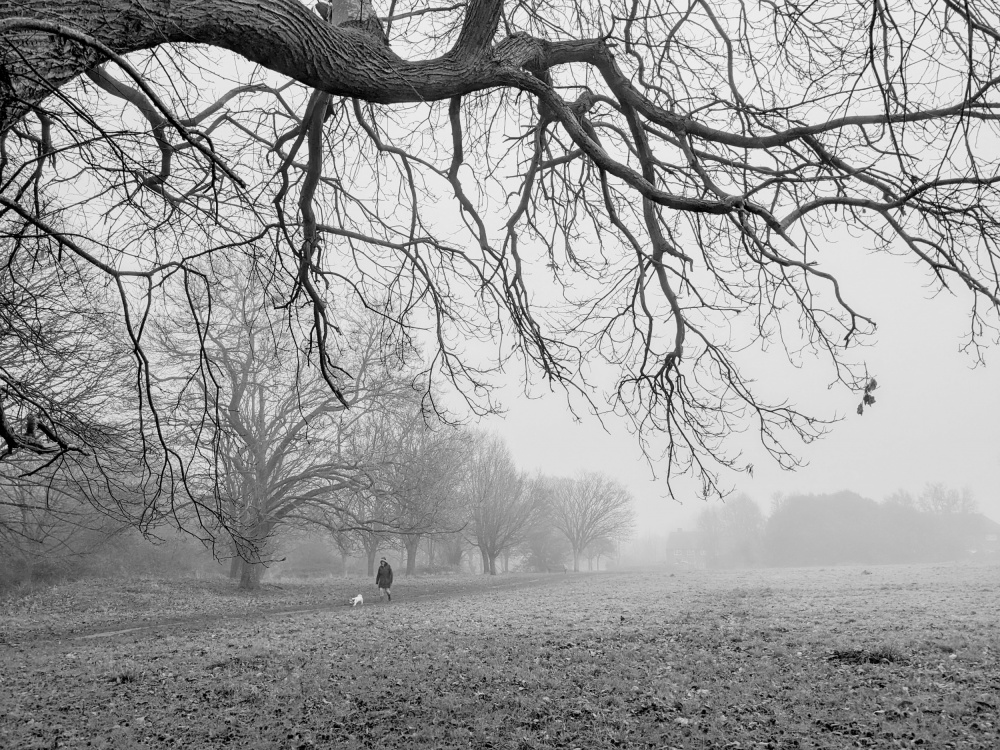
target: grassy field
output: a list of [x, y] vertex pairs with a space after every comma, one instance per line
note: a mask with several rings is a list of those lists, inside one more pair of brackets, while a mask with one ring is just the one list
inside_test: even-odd
[[[1000, 568], [950, 566], [713, 572], [430, 578], [398, 579], [392, 604], [373, 602], [371, 581], [269, 584], [255, 595], [240, 594], [227, 582], [134, 580], [77, 582], [0, 602], [0, 748], [355, 748], [848, 748], [853, 747], [1000, 748]], [[360, 590], [366, 605], [352, 609], [345, 602]]]

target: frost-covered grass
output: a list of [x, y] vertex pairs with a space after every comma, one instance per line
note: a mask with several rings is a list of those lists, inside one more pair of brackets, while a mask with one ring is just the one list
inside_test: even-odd
[[[697, 748], [998, 747], [1000, 570], [995, 567], [929, 566], [873, 569], [870, 576], [855, 568], [727, 573], [669, 573], [433, 578], [397, 581], [392, 605], [373, 603], [371, 582], [334, 580], [301, 586], [287, 581], [253, 596], [239, 594], [227, 583], [134, 581], [124, 584], [73, 584], [3, 604], [0, 687], [0, 747], [478, 748]], [[361, 589], [366, 606], [351, 609], [345, 602]]]

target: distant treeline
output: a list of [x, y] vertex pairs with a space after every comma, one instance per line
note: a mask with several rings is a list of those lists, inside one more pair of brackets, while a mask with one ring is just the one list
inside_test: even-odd
[[[1000, 525], [979, 513], [967, 495], [949, 493], [934, 485], [916, 500], [900, 492], [880, 503], [847, 491], [826, 495], [796, 495], [777, 499], [767, 517], [749, 497], [738, 496], [721, 507], [706, 510], [700, 515], [696, 534], [672, 536], [668, 543], [668, 555], [685, 556], [676, 550], [678, 544], [697, 549], [697, 559], [709, 567], [793, 566], [930, 562], [969, 558], [996, 559], [1000, 551]], [[959, 500], [950, 504], [933, 503], [942, 496]]]

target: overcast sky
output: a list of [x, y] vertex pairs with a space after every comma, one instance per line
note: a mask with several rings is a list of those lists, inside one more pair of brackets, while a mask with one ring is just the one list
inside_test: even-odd
[[[746, 492], [767, 510], [775, 493], [830, 493], [847, 489], [878, 501], [899, 488], [917, 495], [928, 481], [956, 488], [969, 487], [983, 512], [1000, 522], [1000, 348], [994, 346], [985, 352], [987, 367], [973, 368], [974, 359], [958, 351], [969, 328], [968, 298], [945, 293], [933, 298], [926, 275], [901, 258], [874, 257], [836, 245], [825, 252], [824, 268], [840, 273], [849, 302], [876, 319], [878, 329], [873, 343], [861, 355], [878, 382], [875, 406], [859, 416], [854, 412], [861, 397], [827, 388], [831, 372], [819, 368], [795, 388], [792, 398], [806, 411], [829, 416], [835, 409], [843, 418], [827, 437], [808, 446], [790, 444], [810, 464], [794, 472], [781, 471], [764, 455], [756, 459], [753, 478], [740, 474], [729, 477], [738, 492]], [[688, 525], [706, 505], [692, 496], [679, 503], [662, 496], [663, 486], [653, 482], [636, 443], [621, 424], [609, 424], [610, 436], [593, 417], [574, 422], [560, 393], [533, 401], [514, 397], [516, 388], [507, 393], [508, 418], [492, 421], [487, 425], [505, 436], [520, 467], [553, 475], [571, 475], [583, 470], [599, 470], [620, 478], [636, 495], [639, 520], [638, 535], [655, 534]], [[785, 369], [774, 367], [776, 380]]]

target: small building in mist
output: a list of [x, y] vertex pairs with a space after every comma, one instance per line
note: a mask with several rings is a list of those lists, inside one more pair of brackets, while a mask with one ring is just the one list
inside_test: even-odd
[[951, 542], [952, 547], [962, 557], [977, 560], [1000, 560], [1000, 524], [979, 513], [940, 514], [935, 519], [942, 535]]
[[708, 559], [707, 551], [702, 533], [694, 531], [686, 531], [682, 529], [678, 529], [668, 534], [666, 542], [666, 562], [670, 565], [686, 568], [706, 568]]

